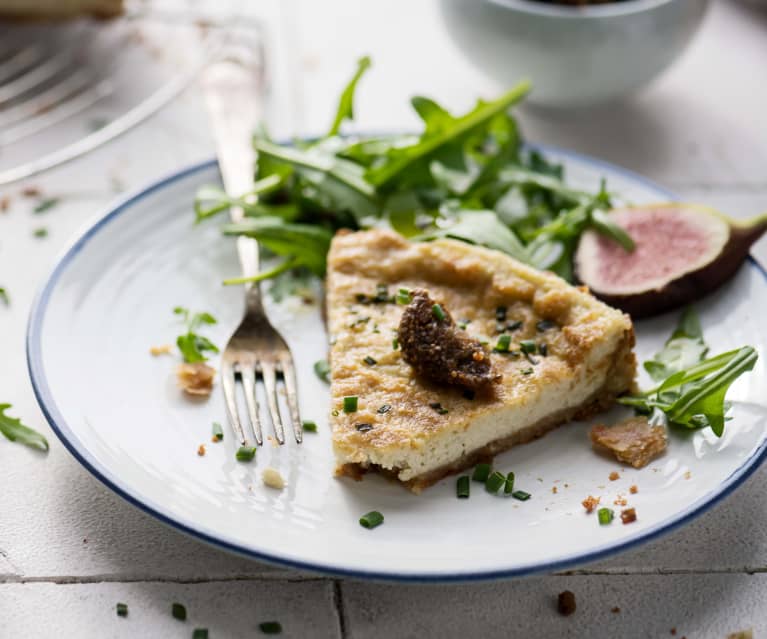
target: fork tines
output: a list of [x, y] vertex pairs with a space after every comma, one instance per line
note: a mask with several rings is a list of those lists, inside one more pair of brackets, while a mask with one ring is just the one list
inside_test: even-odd
[[245, 445], [248, 441], [240, 418], [236, 396], [237, 377], [241, 380], [248, 414], [257, 446], [264, 444], [256, 389], [259, 378], [263, 381], [267, 407], [275, 436], [279, 444], [284, 444], [285, 440], [284, 428], [278, 398], [279, 380], [284, 385], [289, 417], [297, 444], [301, 443], [303, 436], [297, 400], [297, 388], [294, 364], [290, 352], [284, 352], [276, 356], [272, 355], [256, 359], [253, 352], [231, 350], [227, 347], [221, 373], [227, 413], [231, 425], [241, 444]]

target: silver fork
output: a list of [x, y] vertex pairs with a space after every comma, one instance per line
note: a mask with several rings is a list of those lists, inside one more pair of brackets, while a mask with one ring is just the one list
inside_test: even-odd
[[[257, 445], [264, 444], [256, 390], [257, 379], [263, 380], [268, 410], [277, 442], [284, 445], [285, 437], [277, 394], [278, 380], [283, 379], [294, 436], [297, 443], [302, 443], [302, 426], [299, 415], [295, 368], [292, 355], [284, 339], [269, 321], [263, 308], [259, 283], [247, 283], [245, 287], [245, 314], [240, 324], [231, 337], [222, 354], [221, 379], [229, 422], [241, 444], [245, 445], [247, 440], [238, 411], [236, 395], [236, 379], [241, 379], [248, 414]], [[202, 74], [202, 84], [213, 127], [220, 169], [226, 191], [233, 196], [241, 196], [252, 188], [255, 157], [250, 138], [260, 119], [260, 97], [263, 85], [263, 56], [259, 42], [252, 41], [253, 35], [243, 34], [232, 39]], [[257, 241], [246, 237], [237, 237], [237, 248], [243, 276], [249, 277], [259, 273], [259, 253]], [[231, 207], [230, 214], [232, 221], [239, 222], [245, 215], [241, 207]]]

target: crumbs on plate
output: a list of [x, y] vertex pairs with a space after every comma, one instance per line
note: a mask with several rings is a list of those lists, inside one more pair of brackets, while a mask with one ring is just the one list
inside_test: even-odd
[[183, 391], [191, 395], [200, 396], [208, 396], [212, 392], [215, 373], [215, 369], [208, 365], [202, 362], [197, 362], [193, 363], [185, 363], [179, 364], [176, 370], [178, 382]]
[[150, 354], [153, 356], [157, 356], [169, 354], [172, 352], [172, 345], [168, 344], [164, 344], [166, 345], [154, 346], [150, 347]]

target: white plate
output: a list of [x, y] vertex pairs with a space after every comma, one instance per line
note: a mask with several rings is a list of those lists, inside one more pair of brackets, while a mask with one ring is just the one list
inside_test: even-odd
[[[80, 462], [119, 495], [176, 528], [233, 551], [295, 567], [361, 577], [432, 581], [467, 580], [520, 575], [587, 562], [652, 538], [690, 520], [742, 482], [761, 463], [766, 450], [767, 412], [758, 404], [766, 397], [765, 334], [759, 327], [767, 313], [767, 286], [764, 273], [751, 261], [720, 292], [698, 303], [706, 336], [715, 353], [749, 343], [762, 355], [753, 373], [739, 379], [730, 391], [734, 415], [720, 441], [707, 431], [672, 433], [668, 453], [643, 470], [627, 469], [592, 452], [587, 436], [588, 423], [574, 423], [497, 457], [495, 466], [516, 473], [517, 487], [533, 494], [527, 503], [491, 496], [474, 483], [470, 500], [456, 500], [454, 477], [444, 480], [418, 497], [375, 475], [360, 482], [334, 478], [328, 418], [328, 389], [312, 372], [312, 363], [326, 355], [326, 341], [318, 309], [293, 300], [269, 309], [275, 324], [283, 331], [297, 360], [302, 415], [317, 422], [320, 433], [306, 435], [304, 445], [264, 446], [253, 463], [235, 462], [235, 439], [228, 434], [220, 445], [211, 443], [211, 422], [226, 420], [219, 387], [206, 403], [185, 400], [173, 380], [177, 356], [150, 357], [149, 346], [173, 342], [180, 328], [171, 310], [176, 304], [213, 313], [220, 321], [208, 334], [222, 346], [241, 314], [241, 290], [221, 287], [221, 279], [239, 273], [232, 239], [221, 238], [216, 222], [193, 226], [192, 199], [198, 185], [219, 181], [215, 163], [209, 162], [172, 175], [118, 204], [83, 234], [60, 260], [32, 308], [28, 336], [28, 361], [36, 395], [53, 429]], [[593, 188], [604, 175], [611, 189], [636, 202], [671, 199], [671, 195], [643, 179], [586, 157], [549, 149], [548, 155], [565, 162], [569, 182]], [[595, 514], [587, 515], [580, 502], [590, 494], [610, 506], [620, 493], [637, 509], [637, 522], [599, 527]], [[675, 325], [676, 313], [637, 324], [638, 354], [641, 361], [657, 350]], [[282, 493], [263, 486], [260, 471], [269, 466], [279, 468], [288, 484]], [[386, 523], [372, 531], [358, 525], [359, 516], [372, 509], [384, 512]], [[208, 454], [199, 458], [196, 448], [204, 442]], [[607, 480], [613, 470], [620, 470], [620, 480]], [[628, 494], [634, 483], [640, 492]]]

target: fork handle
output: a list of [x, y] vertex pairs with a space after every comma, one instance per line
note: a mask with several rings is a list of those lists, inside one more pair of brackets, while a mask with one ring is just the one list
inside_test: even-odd
[[[239, 197], [251, 190], [256, 157], [251, 138], [261, 118], [261, 99], [263, 83], [262, 61], [254, 56], [254, 47], [235, 42], [224, 50], [220, 58], [208, 65], [202, 76], [202, 85], [212, 124], [220, 170], [226, 192], [233, 197]], [[252, 277], [259, 272], [259, 252], [257, 240], [240, 235], [237, 239], [237, 248], [243, 276]], [[261, 307], [259, 283], [247, 283], [246, 288], [246, 303], [250, 309]], [[233, 222], [239, 222], [246, 215], [240, 206], [230, 207], [230, 217]]]

